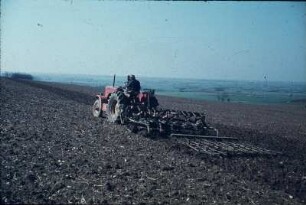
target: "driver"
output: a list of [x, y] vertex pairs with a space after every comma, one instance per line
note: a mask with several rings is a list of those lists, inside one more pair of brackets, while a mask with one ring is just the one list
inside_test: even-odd
[[130, 75], [129, 74], [127, 83], [126, 85], [127, 93], [131, 95], [132, 96], [137, 96], [139, 93], [141, 88], [140, 83], [135, 77], [135, 75]]

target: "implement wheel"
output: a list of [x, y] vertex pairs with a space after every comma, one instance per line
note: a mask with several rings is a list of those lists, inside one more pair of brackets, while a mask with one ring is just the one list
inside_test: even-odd
[[101, 107], [102, 106], [100, 101], [98, 98], [94, 103], [93, 107], [92, 108], [92, 112], [94, 117], [100, 117], [102, 116], [102, 112]]
[[124, 123], [124, 119], [123, 112], [126, 105], [125, 104], [126, 101], [125, 98], [124, 94], [121, 92], [116, 92], [118, 93], [113, 93], [110, 97], [108, 101], [108, 105], [106, 110], [106, 114], [109, 122], [115, 123], [116, 122], [121, 122], [122, 124]]

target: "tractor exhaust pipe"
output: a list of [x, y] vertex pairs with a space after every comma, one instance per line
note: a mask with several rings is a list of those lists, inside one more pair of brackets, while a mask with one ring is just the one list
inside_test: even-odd
[[115, 84], [116, 75], [114, 75], [113, 80], [113, 86], [114, 88]]

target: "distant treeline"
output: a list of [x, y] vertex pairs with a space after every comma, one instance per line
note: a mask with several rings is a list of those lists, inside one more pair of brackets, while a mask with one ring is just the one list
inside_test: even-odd
[[4, 72], [4, 77], [6, 77], [14, 79], [18, 79], [29, 80], [33, 80], [34, 78], [32, 75], [24, 73], [10, 73], [6, 72], [5, 74]]

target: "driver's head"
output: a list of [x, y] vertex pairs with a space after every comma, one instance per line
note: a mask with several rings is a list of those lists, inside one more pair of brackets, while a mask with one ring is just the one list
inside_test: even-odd
[[131, 76], [129, 74], [127, 77], [128, 82], [131, 78]]
[[131, 80], [135, 80], [135, 75], [131, 75]]

